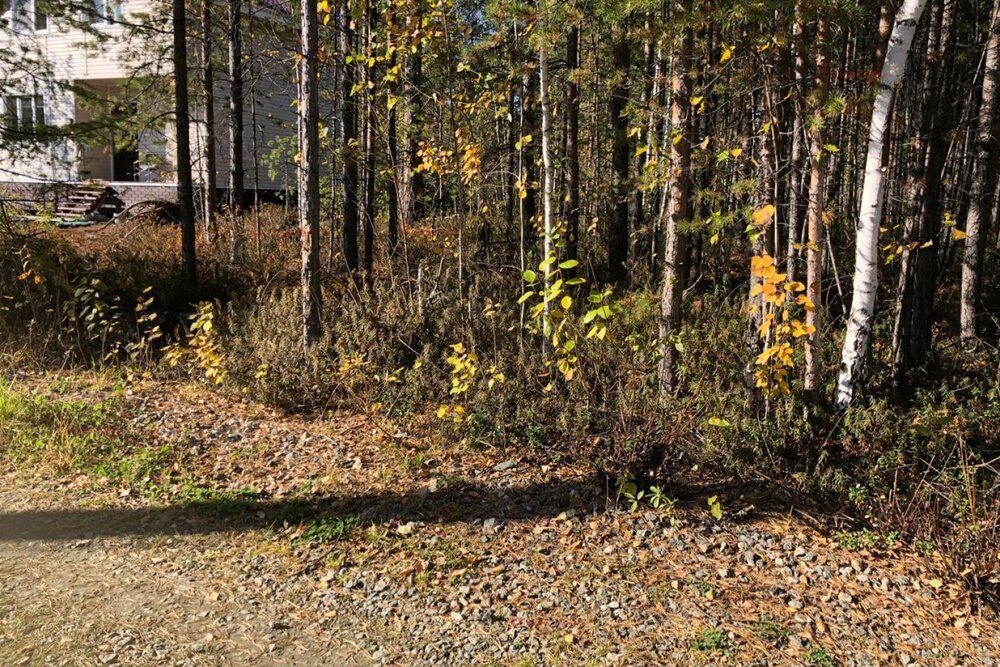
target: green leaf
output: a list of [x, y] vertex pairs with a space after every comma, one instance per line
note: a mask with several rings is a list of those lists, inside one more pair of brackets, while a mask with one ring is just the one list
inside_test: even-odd
[[558, 265], [560, 269], [569, 269], [574, 268], [579, 265], [578, 260], [573, 259], [562, 262]]
[[537, 276], [535, 272], [529, 269], [524, 271], [522, 275], [524, 279], [527, 283], [533, 283], [537, 280]]

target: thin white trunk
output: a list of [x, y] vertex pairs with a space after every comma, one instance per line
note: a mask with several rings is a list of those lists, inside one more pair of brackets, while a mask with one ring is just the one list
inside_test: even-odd
[[[548, 259], [553, 254], [553, 205], [554, 173], [551, 155], [551, 135], [552, 117], [548, 93], [549, 74], [546, 47], [543, 34], [542, 43], [539, 49], [539, 62], [540, 102], [542, 118], [542, 138], [541, 147], [544, 173], [543, 184], [543, 249], [544, 259]], [[551, 285], [551, 268], [546, 268], [544, 272], [544, 287], [546, 294], [543, 332], [545, 337], [542, 349], [549, 350], [551, 332], [548, 302], [548, 292]]]
[[834, 399], [837, 409], [845, 409], [852, 401], [856, 387], [864, 373], [870, 345], [878, 280], [878, 264], [879, 234], [885, 190], [886, 172], [882, 167], [883, 147], [892, 112], [896, 88], [902, 78], [913, 37], [927, 0], [904, 0], [897, 13], [890, 38], [881, 75], [880, 88], [873, 108], [857, 232], [852, 308], [842, 351], [842, 357]]

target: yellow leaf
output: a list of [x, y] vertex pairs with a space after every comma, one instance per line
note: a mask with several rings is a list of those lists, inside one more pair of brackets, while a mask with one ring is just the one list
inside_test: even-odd
[[725, 63], [732, 58], [733, 53], [732, 51], [732, 47], [724, 44], [722, 53], [720, 57], [720, 63]]
[[743, 148], [734, 148], [729, 151], [730, 156], [734, 158], [737, 158], [741, 156], [743, 152]]
[[776, 210], [774, 205], [770, 204], [767, 204], [753, 213], [752, 217], [754, 225], [761, 226], [768, 224], [774, 216]]
[[700, 104], [702, 102], [703, 98], [702, 96], [695, 96], [690, 99], [690, 103], [692, 106], [696, 106]]
[[953, 228], [951, 234], [953, 241], [960, 241], [967, 238], [967, 233], [963, 231], [956, 228]]
[[936, 579], [932, 579], [928, 582], [931, 587], [935, 589], [941, 588], [943, 585], [943, 581], [940, 579], [934, 578]]

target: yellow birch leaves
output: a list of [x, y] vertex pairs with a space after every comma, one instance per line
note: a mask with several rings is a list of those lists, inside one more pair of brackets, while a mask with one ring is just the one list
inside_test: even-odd
[[[751, 299], [760, 295], [764, 312], [758, 331], [766, 346], [755, 360], [755, 385], [774, 394], [789, 395], [791, 372], [794, 368], [795, 341], [814, 332], [816, 327], [792, 318], [792, 308], [800, 306], [808, 312], [816, 307], [804, 293], [807, 287], [800, 281], [788, 281], [786, 273], [779, 273], [772, 257], [767, 254], [751, 258], [751, 274], [760, 281], [750, 291]], [[771, 212], [766, 214], [766, 221], [772, 216]], [[790, 299], [790, 295], [795, 295], [795, 300]]]

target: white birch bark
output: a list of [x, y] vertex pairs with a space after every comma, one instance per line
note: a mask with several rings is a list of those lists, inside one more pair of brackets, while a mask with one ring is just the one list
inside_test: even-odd
[[887, 49], [879, 86], [873, 109], [857, 231], [852, 306], [842, 351], [842, 357], [834, 399], [835, 408], [842, 410], [848, 407], [853, 399], [856, 387], [864, 375], [870, 345], [878, 280], [878, 268], [879, 232], [883, 206], [886, 175], [881, 163], [884, 143], [892, 112], [896, 88], [903, 76], [912, 40], [927, 0], [904, 0], [897, 13]]

